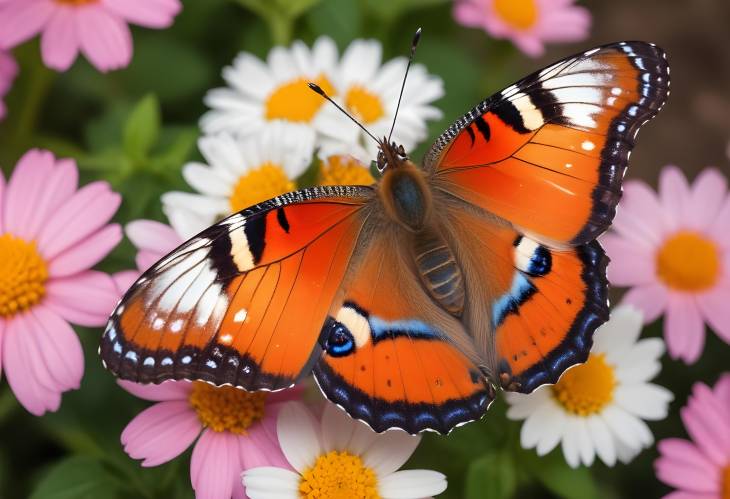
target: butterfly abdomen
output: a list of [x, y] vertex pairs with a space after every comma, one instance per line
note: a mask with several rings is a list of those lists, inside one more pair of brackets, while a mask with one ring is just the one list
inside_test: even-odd
[[421, 281], [431, 297], [453, 316], [460, 317], [463, 313], [465, 297], [463, 274], [450, 249], [443, 239], [433, 232], [427, 231], [416, 235], [414, 247], [414, 257]]

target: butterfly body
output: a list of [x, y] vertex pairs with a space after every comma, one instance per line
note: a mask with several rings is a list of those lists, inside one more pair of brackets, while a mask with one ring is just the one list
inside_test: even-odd
[[196, 236], [149, 269], [124, 296], [109, 322], [99, 349], [107, 367], [122, 378], [144, 383], [176, 379], [196, 379], [254, 390], [284, 390], [311, 372], [326, 397], [379, 432], [398, 427], [412, 433], [429, 430], [445, 433], [484, 414], [498, 388], [526, 393], [557, 380], [568, 367], [587, 360], [594, 330], [608, 318], [606, 256], [595, 238], [611, 223], [621, 192], [621, 182], [638, 128], [657, 113], [668, 95], [668, 67], [662, 50], [643, 42], [618, 42], [567, 58], [531, 75], [477, 105], [439, 136], [420, 167], [409, 159], [404, 149], [383, 139], [376, 161], [383, 176], [372, 186], [320, 186], [286, 194], [234, 214]]

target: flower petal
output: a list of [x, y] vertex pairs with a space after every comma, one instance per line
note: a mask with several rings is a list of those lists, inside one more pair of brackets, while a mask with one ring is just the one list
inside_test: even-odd
[[277, 434], [282, 451], [289, 462], [294, 469], [301, 472], [314, 465], [316, 458], [323, 452], [317, 425], [308, 409], [301, 402], [287, 402], [280, 410], [277, 420]]
[[228, 498], [232, 496], [234, 485], [239, 482], [241, 473], [243, 471], [239, 456], [237, 436], [229, 433], [218, 433], [206, 428], [201, 436], [193, 451], [191, 462], [191, 482], [197, 499], [213, 499]]
[[126, 426], [121, 435], [121, 441], [126, 453], [134, 459], [143, 459], [142, 466], [149, 467], [156, 466], [172, 459], [184, 452], [195, 440], [202, 430], [202, 425], [187, 401], [167, 401], [155, 404], [141, 412]]
[[32, 336], [36, 342], [41, 355], [40, 360], [60, 391], [79, 389], [84, 370], [83, 352], [79, 338], [71, 326], [52, 310], [44, 306], [35, 306], [27, 315], [29, 326], [33, 328], [35, 332]]
[[244, 471], [242, 478], [246, 493], [251, 499], [299, 499], [300, 497], [298, 488], [300, 477], [297, 473], [285, 469], [273, 467], [258, 467]]
[[[263, 421], [249, 428], [247, 436], [243, 436], [239, 438], [239, 450], [244, 470], [264, 466], [272, 466], [289, 469], [289, 465], [281, 450], [275, 434], [272, 435], [266, 428], [267, 421]], [[275, 419], [271, 417], [266, 418], [275, 424]]]
[[685, 176], [679, 168], [673, 165], [670, 165], [663, 168], [660, 174], [659, 181], [659, 195], [663, 209], [665, 210], [665, 221], [668, 231], [676, 231], [685, 221], [686, 208], [690, 198], [690, 189]]
[[62, 72], [68, 70], [77, 58], [80, 46], [76, 22], [75, 9], [65, 8], [59, 8], [52, 16], [44, 30], [41, 36], [41, 51], [43, 62], [48, 67]]
[[614, 392], [614, 398], [617, 404], [628, 412], [646, 420], [661, 420], [667, 417], [669, 403], [673, 398], [673, 394], [668, 390], [655, 384], [647, 383], [632, 385], [621, 385], [617, 386]]
[[26, 0], [22, 1], [9, 2], [2, 7], [2, 15], [0, 15], [0, 48], [9, 49], [33, 37], [41, 31], [51, 15], [58, 10], [50, 0]]
[[429, 496], [435, 496], [445, 491], [447, 487], [447, 483], [446, 476], [441, 473], [430, 470], [403, 470], [388, 475], [379, 479], [378, 484], [378, 490], [383, 499], [417, 499]]
[[699, 173], [692, 186], [690, 197], [690, 202], [687, 208], [686, 218], [689, 226], [697, 229], [704, 230], [708, 228], [716, 218], [725, 200], [727, 192], [727, 179], [715, 168], [706, 168]]
[[383, 433], [378, 434], [375, 440], [362, 456], [363, 461], [365, 465], [373, 469], [378, 476], [385, 476], [398, 470], [411, 456], [420, 442], [420, 436], [414, 436], [400, 430], [389, 430]]
[[321, 421], [321, 429], [323, 452], [327, 453], [333, 450], [341, 451], [345, 451], [355, 429], [355, 424], [362, 424], [351, 418], [341, 409], [332, 403], [326, 403]]
[[78, 9], [76, 16], [77, 26], [81, 50], [93, 65], [101, 72], [122, 68], [127, 66], [131, 60], [132, 54], [132, 40], [130, 31], [125, 22], [108, 12], [103, 8]]
[[178, 0], [103, 0], [104, 6], [119, 17], [123, 18], [128, 22], [150, 28], [165, 28], [171, 25], [175, 17], [183, 7]]
[[603, 419], [599, 417], [589, 417], [586, 421], [586, 425], [596, 453], [603, 462], [608, 466], [614, 466], [617, 460], [616, 449], [613, 437], [609, 429]]
[[631, 286], [645, 284], [651, 284], [656, 282], [655, 260], [650, 250], [616, 234], [605, 234], [601, 239], [601, 243], [610, 259], [608, 267], [608, 276], [611, 283], [620, 286]]
[[643, 249], [650, 251], [658, 245], [662, 239], [665, 232], [665, 218], [662, 207], [653, 191], [643, 181], [630, 181], [625, 184], [622, 202], [615, 218], [613, 227], [621, 235]]
[[668, 300], [668, 293], [665, 287], [660, 284], [650, 284], [648, 285], [638, 286], [631, 289], [624, 295], [622, 303], [631, 304], [643, 312], [644, 319], [644, 323], [647, 324], [654, 322], [666, 309]]
[[70, 277], [56, 278], [49, 281], [46, 286], [46, 295], [44, 304], [57, 313], [64, 319], [75, 324], [92, 327], [104, 325], [113, 309], [119, 298], [119, 293], [113, 279], [107, 274], [96, 271], [85, 271]]
[[64, 277], [78, 273], [95, 265], [105, 257], [120, 241], [122, 237], [122, 230], [120, 226], [116, 224], [111, 224], [106, 226], [75, 246], [60, 254], [50, 261], [49, 270], [49, 274], [53, 277]]
[[715, 288], [697, 298], [697, 304], [702, 314], [716, 334], [727, 343], [730, 344], [730, 307], [727, 306], [730, 301], [730, 282], [726, 281], [717, 285]]
[[158, 384], [144, 384], [123, 380], [117, 380], [118, 385], [131, 394], [139, 398], [150, 401], [164, 401], [187, 400], [192, 388], [192, 383], [185, 381], [175, 381], [171, 380]]
[[701, 354], [705, 338], [705, 330], [703, 321], [693, 297], [672, 293], [669, 298], [664, 327], [664, 332], [670, 357], [682, 359], [688, 364], [695, 363]]
[[54, 157], [49, 151], [33, 149], [24, 154], [18, 162], [8, 182], [5, 193], [4, 222], [5, 230], [15, 236], [28, 240], [33, 240], [36, 234], [31, 231], [31, 221], [34, 215], [34, 208], [42, 199], [45, 189], [44, 180], [50, 177], [54, 164]]

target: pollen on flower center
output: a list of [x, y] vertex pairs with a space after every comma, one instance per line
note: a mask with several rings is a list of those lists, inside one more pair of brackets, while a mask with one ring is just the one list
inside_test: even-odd
[[351, 157], [335, 155], [329, 157], [321, 163], [319, 182], [320, 185], [371, 185], [375, 181], [368, 168], [358, 161]]
[[612, 400], [615, 386], [615, 379], [613, 369], [606, 363], [604, 354], [591, 354], [586, 363], [572, 368], [565, 373], [556, 385], [552, 387], [555, 399], [564, 407], [566, 411], [581, 416], [587, 416], [599, 412]]
[[281, 119], [296, 122], [310, 123], [325, 101], [322, 97], [313, 92], [306, 84], [312, 81], [317, 84], [330, 96], [334, 95], [334, 88], [325, 76], [321, 75], [315, 81], [304, 78], [299, 78], [281, 85], [270, 94], [265, 104], [265, 115], [267, 120]]
[[39, 302], [45, 294], [45, 286], [48, 276], [48, 272], [46, 263], [39, 253], [34, 242], [29, 242], [6, 233], [0, 236], [0, 317], [8, 317], [28, 309]]
[[712, 287], [716, 282], [720, 274], [720, 257], [717, 246], [710, 240], [698, 233], [689, 231], [681, 231], [665, 241], [656, 256], [657, 274], [662, 281], [672, 288], [683, 291], [700, 291]]
[[246, 434], [249, 427], [264, 418], [264, 407], [267, 394], [263, 392], [249, 392], [229, 386], [216, 387], [204, 382], [195, 381], [188, 401], [197, 414], [199, 419], [203, 425], [217, 432], [227, 431], [236, 434]]
[[538, 16], [538, 10], [535, 0], [494, 0], [494, 9], [501, 19], [508, 24], [518, 29], [527, 29], [532, 27], [536, 23]]
[[229, 202], [232, 212], [236, 212], [295, 189], [297, 185], [286, 174], [281, 166], [270, 162], [266, 162], [258, 167], [251, 170], [239, 178], [230, 197]]
[[380, 97], [372, 93], [360, 85], [353, 85], [347, 92], [345, 98], [345, 104], [354, 116], [364, 124], [368, 124], [376, 121], [385, 115], [385, 111]]
[[377, 478], [373, 470], [365, 466], [360, 457], [347, 452], [331, 451], [329, 453], [319, 456], [313, 467], [307, 470], [302, 474], [299, 487], [300, 497], [307, 499], [380, 499], [377, 487]]

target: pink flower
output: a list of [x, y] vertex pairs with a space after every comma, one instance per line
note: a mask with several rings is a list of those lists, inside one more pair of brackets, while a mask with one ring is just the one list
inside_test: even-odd
[[74, 161], [67, 159], [57, 160], [49, 151], [31, 150], [20, 159], [7, 185], [0, 172], [0, 357], [11, 388], [22, 405], [36, 416], [59, 408], [62, 393], [79, 387], [84, 367], [81, 345], [69, 322], [85, 326], [102, 326], [119, 297], [110, 275], [90, 269], [109, 253], [121, 239], [121, 228], [115, 224], [107, 224], [121, 202], [121, 196], [111, 191], [107, 182], [95, 182], [77, 190], [78, 171]]
[[149, 467], [159, 465], [176, 457], [194, 444], [190, 469], [191, 482], [197, 498], [221, 499], [246, 497], [240, 477], [243, 470], [263, 466], [290, 467], [279, 447], [276, 431], [277, 416], [282, 403], [298, 398], [300, 390], [296, 388], [274, 393], [266, 392], [249, 392], [231, 387], [215, 387], [204, 382], [169, 381], [158, 385], [142, 385], [120, 380], [120, 385], [135, 396], [158, 403], [138, 414], [123, 431], [121, 439], [125, 451], [134, 459], [142, 459], [142, 466]]
[[0, 51], [0, 120], [2, 120], [6, 113], [6, 108], [2, 100], [6, 93], [7, 94], [11, 87], [13, 81], [17, 74], [18, 70], [17, 64], [10, 54], [1, 50]]
[[132, 38], [127, 22], [150, 28], [167, 28], [181, 9], [180, 0], [6, 0], [0, 3], [0, 48], [9, 49], [41, 33], [41, 50], [43, 61], [48, 67], [61, 71], [67, 70], [81, 51], [97, 69], [104, 72], [125, 67], [129, 64], [132, 54]]
[[690, 187], [681, 171], [675, 166], [664, 167], [660, 176], [658, 196], [642, 181], [626, 182], [624, 195], [613, 226], [615, 231], [602, 237], [602, 242], [611, 260], [608, 270], [609, 280], [616, 285], [632, 287], [623, 300], [644, 311], [646, 324], [652, 322], [665, 312], [664, 333], [670, 356], [693, 364], [703, 351], [706, 321], [725, 342], [730, 342], [730, 264], [730, 199], [727, 195], [727, 181], [717, 169], [706, 168]]
[[544, 53], [544, 42], [576, 42], [587, 38], [591, 23], [591, 16], [587, 9], [573, 5], [575, 0], [456, 0], [454, 8], [454, 17], [460, 23], [466, 26], [484, 29], [491, 36], [498, 39], [509, 39], [524, 53], [532, 57], [538, 57]]
[[692, 441], [676, 438], [666, 439], [659, 442], [658, 447], [661, 457], [655, 461], [656, 476], [662, 481], [678, 490], [666, 496], [665, 499], [725, 499], [730, 497], [730, 373], [725, 373], [712, 390], [704, 384], [696, 383], [687, 405], [681, 411], [681, 417]]

